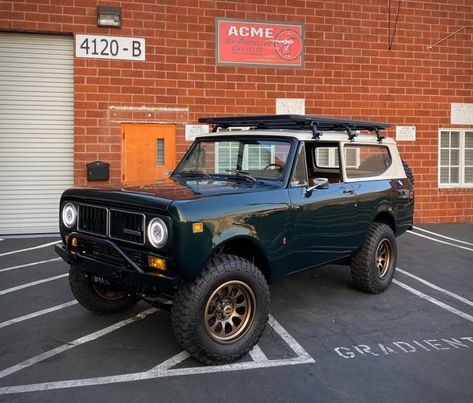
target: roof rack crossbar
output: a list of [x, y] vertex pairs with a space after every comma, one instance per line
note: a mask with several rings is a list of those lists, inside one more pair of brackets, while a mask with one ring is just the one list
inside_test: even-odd
[[320, 116], [308, 115], [260, 115], [258, 116], [216, 117], [212, 118], [200, 118], [198, 122], [213, 125], [213, 132], [215, 132], [220, 128], [225, 129], [231, 127], [249, 127], [253, 129], [269, 129], [278, 130], [282, 129], [297, 130], [311, 130], [315, 139], [319, 139], [323, 131], [346, 131], [351, 142], [357, 135], [354, 131], [364, 130], [375, 131], [379, 142], [384, 138], [379, 132], [389, 127], [389, 124], [380, 122], [362, 121]]

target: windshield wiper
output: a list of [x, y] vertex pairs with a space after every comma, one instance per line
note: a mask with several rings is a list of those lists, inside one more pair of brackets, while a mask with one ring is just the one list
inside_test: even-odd
[[175, 175], [184, 176], [202, 176], [206, 178], [210, 178], [212, 177], [208, 174], [202, 171], [196, 170], [187, 170], [183, 171], [180, 171], [175, 173]]
[[226, 169], [226, 171], [231, 173], [239, 177], [245, 178], [250, 180], [254, 183], [257, 183], [258, 180], [247, 172], [241, 170], [235, 169]]

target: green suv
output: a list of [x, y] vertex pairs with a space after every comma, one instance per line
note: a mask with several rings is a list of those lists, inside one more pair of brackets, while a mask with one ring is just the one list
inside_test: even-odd
[[60, 228], [63, 244], [56, 247], [56, 251], [70, 266], [69, 276], [71, 290], [81, 305], [93, 312], [104, 313], [124, 310], [143, 300], [155, 306], [168, 307], [171, 311], [173, 331], [179, 342], [193, 356], [205, 364], [219, 364], [233, 361], [245, 354], [256, 344], [268, 320], [270, 301], [268, 284], [283, 279], [286, 275], [332, 262], [350, 264], [354, 285], [365, 292], [378, 293], [388, 288], [395, 273], [397, 252], [396, 238], [413, 225], [414, 196], [412, 172], [400, 157], [394, 141], [381, 135], [387, 124], [382, 123], [301, 115], [269, 116], [203, 118], [198, 121], [213, 126], [213, 132], [198, 138], [166, 181], [124, 189], [72, 188], [63, 193], [60, 204]]

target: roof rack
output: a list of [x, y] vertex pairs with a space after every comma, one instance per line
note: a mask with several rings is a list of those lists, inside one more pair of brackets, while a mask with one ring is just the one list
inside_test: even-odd
[[379, 143], [385, 138], [380, 132], [390, 126], [388, 123], [364, 121], [353, 120], [329, 117], [309, 115], [261, 115], [257, 116], [220, 117], [206, 118], [199, 118], [199, 123], [212, 124], [214, 133], [220, 128], [239, 127], [250, 127], [254, 129], [279, 129], [302, 130], [311, 130], [313, 134], [314, 139], [319, 139], [323, 131], [346, 131], [350, 142], [358, 135], [354, 131], [361, 130], [375, 131]]

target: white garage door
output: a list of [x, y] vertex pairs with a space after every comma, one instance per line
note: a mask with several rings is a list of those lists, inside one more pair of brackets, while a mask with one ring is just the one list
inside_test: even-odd
[[58, 205], [60, 194], [73, 183], [73, 44], [72, 37], [65, 36], [4, 33], [0, 32], [0, 234], [18, 234], [58, 232]]

